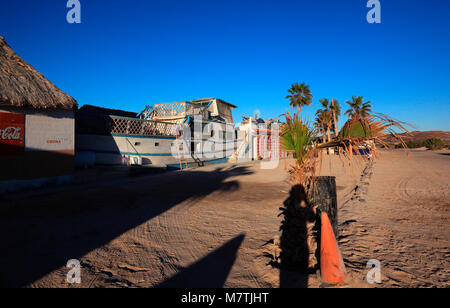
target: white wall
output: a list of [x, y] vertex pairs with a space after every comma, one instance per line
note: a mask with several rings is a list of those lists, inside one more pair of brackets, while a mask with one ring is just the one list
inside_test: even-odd
[[239, 160], [244, 161], [252, 160], [257, 159], [257, 152], [256, 143], [257, 139], [256, 137], [257, 135], [254, 129], [256, 127], [251, 121], [245, 124], [241, 124], [238, 129], [239, 129], [239, 139], [243, 140], [244, 145], [242, 148], [242, 153], [238, 153]]
[[75, 137], [74, 120], [74, 115], [73, 111], [52, 111], [50, 112], [35, 112], [27, 113], [25, 119], [25, 150], [65, 151], [74, 150]]

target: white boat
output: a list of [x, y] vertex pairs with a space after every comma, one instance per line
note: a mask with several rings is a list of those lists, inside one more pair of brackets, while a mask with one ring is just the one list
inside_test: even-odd
[[235, 152], [237, 141], [237, 134], [233, 121], [232, 110], [237, 107], [220, 99], [208, 98], [194, 100], [187, 102], [180, 102], [155, 104], [154, 108], [147, 106], [143, 112], [136, 114], [114, 110], [92, 107], [85, 109], [81, 108], [76, 117], [76, 165], [135, 165], [174, 168], [183, 168], [187, 166], [224, 162]]

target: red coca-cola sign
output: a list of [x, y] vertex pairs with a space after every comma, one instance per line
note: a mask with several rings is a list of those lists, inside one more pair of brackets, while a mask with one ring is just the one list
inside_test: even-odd
[[24, 149], [25, 139], [25, 114], [5, 113], [0, 112], [0, 155], [5, 155], [18, 154], [23, 153]]

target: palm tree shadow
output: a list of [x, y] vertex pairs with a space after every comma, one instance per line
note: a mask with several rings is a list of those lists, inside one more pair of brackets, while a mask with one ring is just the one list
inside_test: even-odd
[[232, 239], [203, 258], [177, 274], [156, 286], [158, 288], [222, 288], [236, 259], [238, 250], [246, 234], [242, 234]]

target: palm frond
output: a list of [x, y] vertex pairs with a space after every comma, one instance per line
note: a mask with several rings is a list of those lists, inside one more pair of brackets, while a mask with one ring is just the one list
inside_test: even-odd
[[358, 117], [350, 118], [345, 124], [335, 139], [327, 142], [319, 143], [314, 142], [317, 138], [320, 131], [325, 131], [326, 127], [324, 123], [330, 123], [330, 113], [326, 110], [322, 110], [319, 114], [314, 125], [317, 129], [313, 128], [310, 123], [302, 120], [299, 114], [294, 112], [292, 116], [288, 111], [285, 115], [286, 122], [282, 129], [281, 140], [282, 149], [296, 154], [296, 164], [291, 166], [289, 170], [292, 184], [300, 184], [309, 189], [314, 186], [315, 177], [318, 167], [318, 162], [321, 162], [322, 149], [333, 148], [337, 147], [341, 148], [350, 165], [352, 164], [353, 158], [356, 155], [362, 159], [366, 158], [358, 153], [362, 149], [369, 154], [377, 155], [375, 144], [378, 143], [386, 145], [383, 139], [388, 134], [397, 138], [406, 149], [406, 145], [401, 138], [400, 133], [406, 133], [410, 131], [406, 127], [415, 127], [410, 124], [394, 119], [384, 114], [378, 113], [374, 114], [370, 114], [365, 117]]

